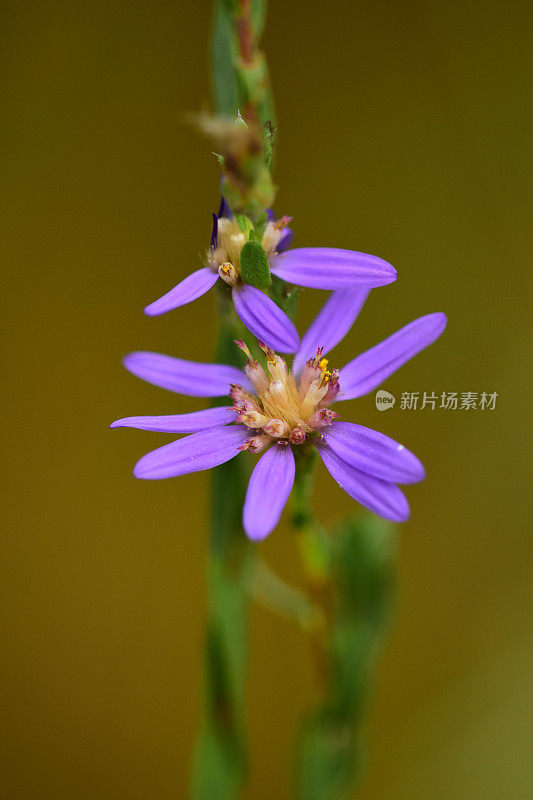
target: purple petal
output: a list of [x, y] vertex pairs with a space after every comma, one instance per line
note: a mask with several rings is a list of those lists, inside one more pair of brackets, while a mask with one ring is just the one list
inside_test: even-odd
[[293, 241], [294, 237], [294, 231], [290, 228], [286, 227], [283, 231], [280, 239], [276, 248], [278, 253], [282, 253], [290, 247]]
[[361, 396], [373, 390], [405, 363], [419, 352], [432, 343], [440, 336], [446, 327], [447, 319], [443, 313], [436, 312], [417, 319], [407, 325], [383, 341], [354, 359], [341, 370], [339, 382], [340, 388], [339, 400], [347, 400]]
[[345, 462], [361, 471], [387, 482], [400, 483], [413, 483], [423, 480], [425, 476], [424, 467], [417, 457], [403, 446], [383, 434], [368, 428], [348, 422], [335, 421], [328, 427], [321, 431], [325, 440], [331, 451]]
[[178, 433], [191, 433], [206, 430], [235, 422], [236, 414], [234, 408], [216, 407], [190, 413], [178, 415], [152, 416], [140, 416], [123, 418], [111, 423], [110, 428], [126, 427], [152, 431]]
[[293, 485], [295, 473], [295, 462], [291, 447], [275, 444], [260, 458], [253, 471], [250, 479], [243, 511], [243, 523], [247, 536], [254, 541], [259, 541], [265, 538], [277, 524], [288, 498]]
[[127, 354], [123, 362], [124, 366], [134, 375], [154, 385], [182, 394], [197, 397], [219, 397], [228, 395], [231, 384], [239, 384], [249, 391], [254, 391], [253, 387], [246, 375], [240, 370], [232, 366], [220, 364], [206, 364], [188, 361], [157, 353], [142, 351]]
[[334, 479], [348, 494], [365, 507], [386, 519], [396, 522], [406, 521], [410, 515], [408, 502], [401, 490], [394, 484], [369, 475], [348, 464], [332, 452], [327, 446], [319, 445], [317, 448], [324, 464]]
[[160, 479], [172, 477], [212, 468], [229, 460], [239, 454], [239, 448], [249, 436], [249, 430], [244, 425], [216, 428], [192, 434], [155, 450], [149, 453], [139, 460], [135, 467], [134, 472], [135, 477], [145, 479]]
[[299, 347], [299, 337], [295, 326], [287, 316], [265, 293], [250, 285], [233, 288], [233, 299], [237, 313], [242, 321], [252, 334], [276, 351], [284, 353], [294, 353]]
[[332, 293], [302, 339], [299, 350], [293, 361], [293, 373], [298, 374], [304, 366], [306, 361], [314, 356], [318, 347], [323, 347], [325, 355], [340, 342], [351, 328], [370, 291], [367, 287], [348, 290], [337, 290]]
[[225, 217], [231, 219], [233, 218], [233, 214], [224, 196], [221, 196], [221, 200], [217, 216], [218, 218]]
[[145, 313], [150, 316], [155, 316], [164, 313], [193, 301], [204, 294], [212, 287], [219, 277], [217, 272], [209, 267], [206, 267], [194, 272], [188, 276], [171, 290], [160, 298], [149, 305], [144, 309]]
[[275, 258], [271, 272], [287, 282], [306, 287], [329, 290], [344, 289], [351, 289], [362, 286], [369, 288], [385, 285], [396, 280], [396, 269], [378, 257], [348, 250], [333, 248], [297, 248], [282, 254]]

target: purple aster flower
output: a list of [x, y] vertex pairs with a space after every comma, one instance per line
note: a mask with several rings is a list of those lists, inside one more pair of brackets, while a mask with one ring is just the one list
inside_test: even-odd
[[[250, 235], [242, 230], [239, 223], [223, 199], [218, 215], [213, 214], [213, 224], [210, 247], [206, 255], [205, 266], [189, 275], [166, 294], [145, 308], [145, 313], [152, 316], [161, 314], [191, 302], [206, 293], [220, 278], [232, 288], [233, 301], [238, 315], [252, 334], [272, 348], [283, 353], [294, 353], [299, 348], [299, 338], [294, 324], [272, 299], [260, 289], [244, 282], [241, 275], [241, 252]], [[380, 258], [353, 251], [333, 248], [303, 248], [288, 250], [294, 236], [289, 226], [290, 218], [285, 216], [277, 220], [269, 210], [261, 242], [271, 273], [290, 284], [325, 290], [348, 290], [356, 288], [368, 289], [388, 284], [396, 280], [396, 269]]]
[[418, 318], [338, 370], [329, 370], [325, 353], [337, 344], [364, 301], [366, 290], [333, 293], [307, 332], [290, 371], [283, 359], [261, 342], [267, 363], [266, 370], [251, 356], [244, 342], [236, 342], [249, 358], [243, 370], [222, 364], [201, 364], [154, 353], [140, 352], [127, 355], [124, 364], [129, 371], [152, 384], [184, 394], [206, 397], [230, 396], [234, 404], [181, 415], [124, 418], [110, 426], [191, 434], [144, 455], [133, 470], [136, 477], [147, 479], [169, 478], [218, 466], [245, 451], [262, 454], [251, 475], [243, 512], [243, 526], [250, 539], [260, 541], [276, 526], [292, 488], [295, 472], [294, 448], [314, 446], [331, 475], [348, 494], [366, 508], [391, 521], [406, 521], [410, 515], [407, 500], [397, 485], [421, 481], [425, 475], [423, 466], [416, 456], [400, 444], [385, 435], [357, 424], [341, 421], [331, 407], [333, 403], [362, 396], [376, 388], [403, 364], [438, 338], [446, 326], [446, 316], [439, 312]]

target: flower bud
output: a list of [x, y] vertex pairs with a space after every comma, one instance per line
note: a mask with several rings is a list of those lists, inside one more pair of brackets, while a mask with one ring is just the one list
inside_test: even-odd
[[300, 427], [295, 427], [291, 432], [289, 437], [292, 444], [297, 445], [302, 444], [306, 439], [306, 433]]
[[250, 438], [238, 449], [243, 450], [247, 450], [252, 453], [258, 453], [265, 449], [272, 441], [272, 439], [269, 435], [262, 434]]
[[327, 408], [323, 408], [314, 413], [310, 418], [306, 420], [307, 424], [314, 429], [318, 429], [329, 426], [334, 419], [338, 417], [337, 413]]
[[279, 438], [283, 437], [287, 435], [289, 431], [289, 427], [287, 423], [279, 419], [269, 419], [263, 427], [263, 431], [273, 438]]

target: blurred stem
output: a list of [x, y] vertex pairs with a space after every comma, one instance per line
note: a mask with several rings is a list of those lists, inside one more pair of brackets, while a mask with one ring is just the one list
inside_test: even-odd
[[271, 173], [273, 153], [275, 117], [267, 63], [258, 43], [265, 22], [266, 0], [215, 0], [211, 38], [212, 84], [217, 118], [208, 121], [206, 129], [214, 136], [220, 162], [224, 170], [223, 193], [233, 212], [245, 214], [255, 225], [261, 223], [266, 208], [272, 207], [276, 195]]
[[240, 55], [244, 65], [249, 67], [252, 62], [253, 53], [255, 48], [255, 43], [253, 33], [251, 17], [251, 4], [250, 0], [240, 0], [240, 8], [237, 17], [237, 29], [240, 51]]
[[[192, 782], [192, 800], [234, 800], [240, 795], [246, 779], [248, 759], [245, 726], [245, 692], [248, 661], [248, 615], [250, 576], [253, 572], [254, 549], [243, 532], [241, 518], [250, 470], [250, 460], [237, 457], [213, 470], [211, 516], [207, 573], [208, 583], [208, 614], [205, 669], [206, 691], [204, 718], [194, 755]], [[235, 119], [244, 106], [261, 124], [265, 100], [265, 83], [261, 79], [261, 58], [257, 58], [252, 17], [255, 8], [255, 30], [261, 30], [267, 5], [261, 0], [243, 0], [236, 6], [234, 0], [215, 0], [211, 40], [211, 73], [215, 112]], [[228, 287], [219, 282], [218, 307], [220, 326], [217, 354], [217, 362], [242, 366], [234, 340], [243, 336], [243, 327], [235, 312]], [[252, 182], [267, 169], [267, 187], [270, 173], [260, 157], [258, 164], [253, 161], [240, 171], [244, 179], [242, 199], [256, 217], [259, 213], [261, 194]]]
[[292, 522], [298, 536], [298, 542], [302, 563], [306, 577], [307, 591], [310, 602], [315, 610], [313, 617], [313, 624], [308, 626], [308, 633], [312, 649], [314, 653], [318, 676], [324, 689], [328, 676], [327, 632], [331, 613], [331, 595], [330, 570], [331, 553], [329, 540], [327, 534], [316, 520], [312, 509], [311, 498], [318, 455], [314, 446], [308, 444], [302, 447], [294, 448], [296, 467], [295, 481], [291, 495]]
[[310, 600], [318, 611], [308, 629], [311, 648], [315, 658], [320, 701], [304, 718], [299, 736], [296, 766], [296, 800], [344, 800], [362, 773], [363, 756], [360, 726], [369, 701], [374, 666], [390, 612], [394, 587], [395, 533], [394, 527], [372, 514], [345, 520], [332, 534], [327, 534], [315, 520], [311, 504], [313, 480], [318, 455], [315, 448], [295, 448], [296, 474], [292, 497], [292, 520], [299, 537], [300, 550], [306, 575]]
[[[245, 693], [248, 658], [248, 586], [253, 568], [254, 549], [243, 532], [241, 518], [249, 472], [249, 461], [238, 457], [212, 470], [211, 519], [208, 562], [208, 613], [206, 655], [206, 693], [204, 721], [196, 746], [193, 768], [192, 796], [194, 800], [231, 800], [239, 796], [247, 776], [247, 748], [245, 730]], [[237, 349], [233, 340], [242, 336], [241, 324], [234, 311], [229, 290], [221, 283], [218, 294], [220, 329], [216, 361], [239, 366]]]
[[283, 580], [260, 558], [256, 558], [253, 571], [250, 577], [249, 591], [252, 598], [265, 607], [285, 618], [293, 621], [304, 627], [311, 625], [314, 615], [314, 610], [304, 592], [289, 585]]
[[298, 533], [300, 550], [303, 564], [312, 593], [316, 593], [319, 588], [321, 593], [329, 578], [330, 556], [330, 547], [328, 537], [326, 533], [316, 520], [312, 509], [311, 500], [315, 472], [318, 455], [315, 447], [310, 444], [306, 444], [302, 447], [294, 448], [296, 467], [295, 480], [291, 496], [293, 526]]
[[363, 761], [360, 725], [369, 701], [373, 670], [391, 608], [394, 583], [394, 527], [373, 515], [364, 515], [344, 521], [332, 534], [326, 534], [314, 518], [310, 502], [314, 471], [317, 454], [301, 450], [297, 458], [297, 469], [293, 495], [293, 523], [300, 537], [300, 546], [310, 597], [321, 613], [314, 616], [315, 624], [308, 629], [311, 647], [315, 657], [321, 700], [304, 718], [299, 737], [296, 764], [296, 800], [345, 800], [361, 774]]

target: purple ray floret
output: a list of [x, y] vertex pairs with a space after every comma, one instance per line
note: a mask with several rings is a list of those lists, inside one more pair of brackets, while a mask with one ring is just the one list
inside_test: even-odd
[[247, 433], [242, 426], [230, 426], [216, 428], [192, 434], [182, 439], [175, 441], [147, 454], [135, 465], [134, 474], [137, 478], [149, 479], [160, 479], [178, 476], [215, 467], [233, 458], [247, 438]]
[[291, 447], [278, 444], [267, 450], [265, 454], [261, 456], [252, 473], [247, 492], [243, 513], [243, 523], [249, 538], [256, 542], [263, 539], [271, 532], [278, 522], [293, 485], [295, 474], [295, 462]]
[[386, 519], [396, 522], [404, 522], [410, 517], [409, 505], [403, 493], [394, 483], [385, 481], [370, 475], [354, 467], [341, 459], [332, 451], [326, 447], [319, 445], [318, 450], [324, 464], [336, 482], [353, 498], [366, 507]]
[[271, 271], [286, 282], [310, 288], [331, 290], [361, 287], [371, 288], [386, 285], [396, 280], [396, 270], [392, 265], [375, 256], [348, 250], [333, 248], [297, 248], [286, 252], [276, 257]]
[[359, 288], [355, 289], [333, 291], [302, 339], [299, 349], [294, 358], [292, 370], [294, 374], [299, 374], [307, 359], [321, 346], [324, 355], [330, 352], [344, 337], [351, 328], [365, 302], [370, 290], [366, 288]]
[[265, 342], [273, 349], [283, 353], [292, 353], [298, 349], [299, 343], [298, 333], [294, 325], [277, 305], [265, 294], [255, 287], [246, 285], [232, 290], [235, 308], [239, 316], [249, 331], [257, 338]]
[[350, 399], [362, 396], [373, 390], [411, 358], [436, 340], [443, 332], [447, 323], [446, 316], [442, 313], [438, 312], [416, 319], [380, 343], [354, 359], [341, 370], [341, 380], [342, 392], [338, 399]]
[[148, 316], [156, 316], [189, 303], [203, 295], [212, 288], [218, 279], [218, 274], [210, 268], [206, 267], [192, 273], [167, 293], [160, 298], [149, 305], [144, 310]]
[[206, 364], [184, 360], [161, 354], [144, 351], [137, 351], [126, 356], [123, 362], [126, 369], [136, 376], [150, 383], [177, 393], [195, 397], [221, 397], [228, 394], [228, 388], [230, 384], [241, 384], [244, 388], [253, 390], [253, 386], [243, 371], [232, 366], [220, 364]]
[[155, 416], [139, 416], [122, 418], [112, 423], [110, 428], [126, 427], [144, 430], [174, 433], [192, 433], [222, 426], [235, 422], [236, 414], [234, 408], [222, 407], [216, 407], [186, 414]]
[[323, 434], [325, 443], [337, 456], [350, 465], [362, 471], [388, 482], [406, 483], [414, 483], [423, 480], [425, 476], [425, 470], [419, 459], [402, 445], [381, 433], [356, 424], [340, 421], [333, 421], [330, 427], [324, 429]]

